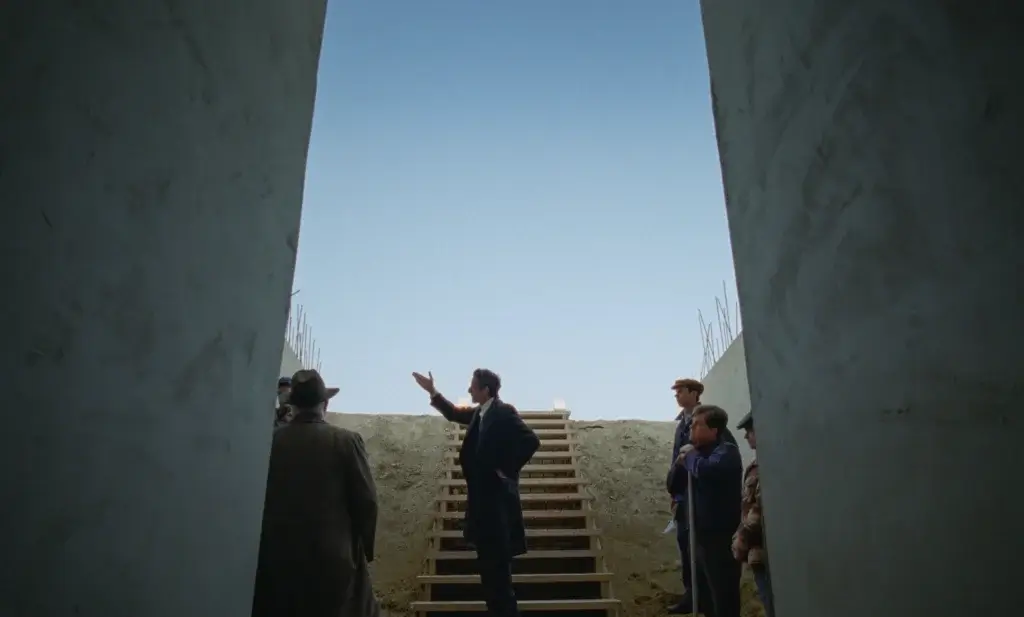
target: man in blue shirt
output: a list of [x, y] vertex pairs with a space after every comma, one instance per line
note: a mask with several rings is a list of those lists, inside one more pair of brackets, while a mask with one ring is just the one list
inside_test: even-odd
[[668, 479], [668, 487], [671, 492], [678, 493], [686, 488], [688, 475], [693, 477], [693, 495], [696, 547], [690, 548], [696, 551], [698, 573], [693, 573], [703, 600], [697, 611], [708, 617], [740, 617], [739, 589], [741, 566], [732, 556], [732, 536], [741, 519], [743, 462], [734, 440], [727, 440], [728, 414], [718, 406], [701, 404], [692, 411], [689, 434], [690, 443], [682, 446]]

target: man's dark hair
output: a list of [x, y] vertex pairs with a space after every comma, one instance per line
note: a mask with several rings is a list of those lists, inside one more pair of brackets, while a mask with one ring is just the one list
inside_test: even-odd
[[477, 368], [473, 373], [473, 378], [476, 380], [479, 387], [488, 389], [490, 396], [497, 398], [501, 385], [501, 380], [498, 374], [488, 369]]
[[702, 416], [707, 426], [718, 431], [719, 435], [724, 435], [727, 429], [728, 421], [728, 413], [723, 409], [715, 405], [700, 405], [694, 409], [693, 416]]

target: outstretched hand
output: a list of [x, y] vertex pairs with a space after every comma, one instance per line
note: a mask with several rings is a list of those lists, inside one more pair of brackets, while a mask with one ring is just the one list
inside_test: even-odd
[[417, 372], [413, 372], [412, 375], [417, 384], [425, 391], [429, 393], [432, 396], [436, 394], [436, 391], [434, 383], [434, 379], [431, 372], [428, 371], [427, 377]]

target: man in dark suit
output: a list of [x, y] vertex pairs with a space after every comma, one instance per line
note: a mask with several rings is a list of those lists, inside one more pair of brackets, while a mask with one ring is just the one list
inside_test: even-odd
[[732, 555], [732, 536], [741, 519], [743, 464], [736, 442], [726, 440], [728, 416], [724, 410], [714, 405], [701, 405], [693, 409], [690, 430], [690, 443], [682, 447], [668, 479], [669, 491], [677, 493], [686, 488], [688, 475], [692, 480], [696, 547], [689, 547], [695, 551], [698, 571], [692, 574], [700, 592], [700, 605], [695, 612], [702, 613], [707, 617], [740, 617], [740, 599], [739, 590], [741, 567]]
[[476, 549], [479, 570], [489, 613], [495, 617], [513, 617], [519, 614], [512, 583], [511, 565], [513, 558], [526, 552], [525, 532], [518, 485], [520, 471], [540, 446], [539, 438], [523, 421], [514, 407], [498, 399], [501, 382], [498, 374], [486, 369], [476, 369], [473, 374], [468, 391], [475, 406], [467, 409], [458, 408], [436, 391], [432, 374], [413, 373], [414, 380], [430, 395], [430, 404], [447, 419], [469, 427], [458, 458], [467, 484], [467, 504], [465, 518], [464, 537]]
[[368, 563], [373, 560], [378, 509], [376, 487], [361, 435], [326, 422], [327, 403], [339, 390], [327, 387], [316, 370], [300, 370], [293, 375], [288, 402], [297, 412], [291, 422], [273, 433], [253, 602], [251, 617], [378, 617], [380, 611], [372, 589]]

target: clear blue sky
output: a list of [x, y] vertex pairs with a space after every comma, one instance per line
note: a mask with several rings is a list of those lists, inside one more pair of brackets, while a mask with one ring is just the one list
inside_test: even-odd
[[673, 378], [697, 374], [703, 355], [696, 311], [712, 314], [724, 280], [733, 299], [733, 269], [710, 103], [706, 58], [697, 2], [682, 0], [523, 0], [512, 2], [469, 0], [333, 0], [329, 8], [310, 151], [295, 285], [321, 349], [324, 377], [342, 390], [331, 411], [370, 413], [429, 413], [426, 397], [409, 376], [412, 370], [433, 371], [441, 391], [454, 401], [465, 392], [472, 368], [491, 367], [503, 377], [503, 398], [521, 409], [550, 408], [555, 397], [565, 399], [576, 418], [671, 419], [676, 411], [669, 388]]

